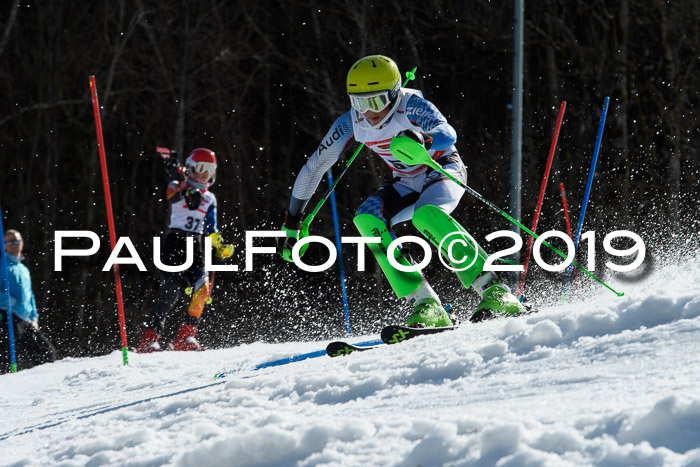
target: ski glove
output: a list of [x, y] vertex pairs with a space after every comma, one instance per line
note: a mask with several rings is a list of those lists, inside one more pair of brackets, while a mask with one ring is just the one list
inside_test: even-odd
[[[285, 218], [285, 222], [281, 229], [286, 235], [284, 238], [280, 237], [277, 238], [277, 246], [278, 252], [285, 261], [293, 262], [292, 251], [297, 242], [309, 236], [309, 229], [308, 224], [301, 223], [301, 214], [294, 215], [288, 212]], [[305, 243], [299, 250], [299, 256], [301, 257], [305, 252], [309, 245], [309, 243]]]
[[183, 192], [183, 197], [187, 205], [190, 210], [194, 210], [198, 209], [202, 201], [202, 193], [198, 188], [188, 187]]
[[283, 238], [278, 237], [278, 251], [282, 258], [288, 261], [292, 262], [292, 250], [294, 246], [300, 238], [300, 230], [293, 230], [283, 226], [281, 230], [286, 233], [287, 236]]
[[186, 176], [186, 167], [180, 166], [178, 160], [173, 150], [170, 157], [166, 159], [164, 159], [165, 163], [165, 170], [169, 180], [185, 180]]
[[297, 215], [298, 216], [290, 215], [288, 211], [285, 216], [285, 222], [281, 229], [287, 235], [284, 238], [280, 237], [277, 238], [277, 249], [279, 254], [287, 261], [292, 261], [292, 250], [295, 244], [300, 238], [301, 216]]
[[427, 151], [432, 146], [433, 138], [429, 134], [410, 129], [406, 129], [408, 130], [403, 130], [394, 137], [407, 137], [415, 141], [424, 146]]
[[235, 250], [234, 245], [230, 244], [224, 244], [222, 235], [218, 231], [209, 235], [211, 239], [211, 243], [214, 250], [214, 255], [216, 259], [225, 259], [230, 258], [233, 254]]

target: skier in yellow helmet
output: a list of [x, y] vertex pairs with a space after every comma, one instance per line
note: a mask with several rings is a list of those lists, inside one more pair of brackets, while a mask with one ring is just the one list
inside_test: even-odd
[[[299, 237], [299, 231], [304, 209], [317, 188], [324, 174], [354, 141], [363, 143], [386, 162], [393, 174], [393, 180], [380, 188], [357, 208], [354, 222], [362, 237], [381, 237], [381, 243], [368, 245], [381, 267], [397, 297], [406, 299], [412, 308], [406, 324], [413, 327], [450, 326], [452, 321], [435, 292], [420, 271], [407, 272], [396, 269], [387, 260], [387, 246], [396, 237], [391, 231], [392, 226], [411, 220], [417, 226], [426, 225], [421, 233], [434, 238], [452, 230], [463, 229], [449, 215], [457, 206], [465, 190], [439, 172], [424, 165], [409, 166], [393, 156], [389, 145], [394, 137], [408, 137], [424, 146], [433, 160], [454, 177], [466, 184], [466, 169], [456, 149], [456, 132], [434, 104], [424, 98], [421, 91], [402, 87], [399, 69], [393, 60], [383, 55], [371, 55], [354, 62], [347, 75], [346, 88], [352, 108], [337, 119], [296, 178], [283, 228], [287, 235], [279, 244], [280, 253], [286, 258]], [[497, 316], [509, 316], [525, 312], [524, 308], [506, 285], [495, 273], [482, 271], [486, 254], [474, 241], [474, 247], [465, 254], [474, 259], [472, 268], [456, 273], [464, 286], [475, 290], [483, 299], [469, 319], [477, 321]], [[411, 265], [398, 248], [395, 258], [399, 264]]]

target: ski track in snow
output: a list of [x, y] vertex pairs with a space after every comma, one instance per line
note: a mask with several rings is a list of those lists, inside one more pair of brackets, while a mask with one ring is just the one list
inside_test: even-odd
[[[700, 260], [700, 256], [682, 264], [664, 268], [642, 283], [620, 285], [627, 295], [618, 298], [603, 289], [592, 299], [542, 309], [537, 315], [466, 325], [456, 330], [334, 359], [323, 356], [281, 366], [255, 370], [257, 364], [325, 348], [328, 341], [275, 344], [258, 343], [200, 353], [130, 354], [130, 365], [122, 368], [120, 351], [97, 358], [69, 359], [0, 377], [0, 465], [129, 465], [133, 466], [278, 465], [300, 466], [331, 465], [440, 465], [473, 466], [647, 465], [700, 466]], [[222, 380], [212, 376], [222, 370], [236, 371]], [[356, 343], [376, 336], [364, 336], [348, 339]]]

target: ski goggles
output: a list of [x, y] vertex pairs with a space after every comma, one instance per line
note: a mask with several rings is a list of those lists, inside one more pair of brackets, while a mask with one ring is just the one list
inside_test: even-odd
[[5, 241], [4, 244], [10, 246], [19, 245], [21, 242], [21, 240], [8, 240], [10, 241]]
[[192, 166], [196, 172], [200, 173], [207, 172], [211, 175], [213, 176], [215, 174], [217, 165], [215, 163], [207, 162], [198, 162], [193, 166]]
[[368, 111], [379, 112], [385, 109], [396, 97], [400, 88], [397, 86], [392, 90], [388, 90], [362, 94], [349, 94], [352, 107], [360, 113], [364, 113]]

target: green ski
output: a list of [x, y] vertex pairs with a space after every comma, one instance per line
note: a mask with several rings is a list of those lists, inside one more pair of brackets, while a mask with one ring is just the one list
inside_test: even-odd
[[326, 348], [326, 352], [328, 356], [333, 357], [344, 356], [357, 351], [364, 351], [373, 349], [384, 345], [381, 340], [377, 340], [373, 341], [363, 342], [356, 344], [352, 344], [341, 341], [330, 342]]
[[423, 335], [434, 334], [456, 329], [460, 326], [427, 327], [425, 328], [412, 328], [403, 326], [391, 325], [383, 328], [381, 332], [381, 338], [384, 343], [389, 344], [396, 344], [415, 337]]

